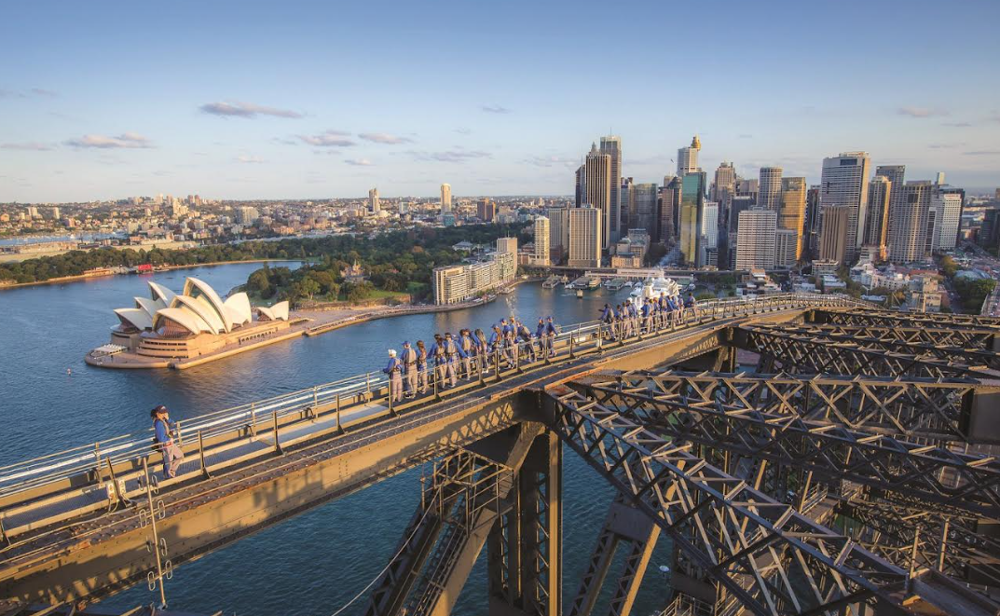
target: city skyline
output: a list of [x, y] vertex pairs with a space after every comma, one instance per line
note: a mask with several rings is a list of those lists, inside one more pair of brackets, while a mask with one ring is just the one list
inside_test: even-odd
[[[729, 160], [742, 177], [755, 178], [760, 167], [783, 167], [784, 174], [818, 182], [823, 158], [838, 152], [864, 150], [878, 163], [907, 165], [909, 177], [930, 179], [944, 170], [950, 183], [981, 191], [999, 184], [1000, 87], [988, 78], [1000, 47], [990, 28], [1000, 13], [995, 3], [971, 2], [955, 6], [887, 2], [808, 6], [786, 3], [764, 13], [751, 5], [727, 4], [728, 20], [712, 20], [704, 9], [637, 3], [616, 7], [554, 3], [524, 11], [440, 4], [331, 7], [306, 3], [297, 11], [279, 11], [254, 3], [172, 6], [169, 14], [154, 7], [64, 4], [56, 15], [35, 5], [16, 5], [1, 26], [12, 59], [0, 77], [0, 201], [60, 202], [118, 198], [134, 194], [200, 194], [223, 199], [364, 196], [371, 185], [383, 186], [386, 195], [433, 196], [443, 181], [452, 184], [455, 195], [571, 194], [573, 173], [592, 141], [607, 133], [622, 137], [622, 173], [639, 183], [658, 180], [676, 168], [676, 153], [697, 133], [704, 144], [698, 165], [708, 171]], [[648, 16], [688, 25], [661, 39], [623, 36], [614, 53], [592, 57], [588, 49], [607, 21], [623, 15]], [[590, 71], [612, 73], [635, 84], [638, 96], [572, 97], [581, 84], [575, 67], [586, 52]], [[924, 23], [962, 33], [962, 45], [927, 42], [911, 34]], [[758, 90], [753, 77], [761, 60], [798, 76]], [[669, 79], [647, 79], [677, 70], [678, 48], [694, 49], [682, 91]], [[738, 52], [751, 31], [759, 48], [751, 56]], [[892, 76], [876, 69], [880, 58], [897, 58]], [[890, 23], [870, 17], [897, 8]], [[161, 38], [149, 38], [152, 23]]]

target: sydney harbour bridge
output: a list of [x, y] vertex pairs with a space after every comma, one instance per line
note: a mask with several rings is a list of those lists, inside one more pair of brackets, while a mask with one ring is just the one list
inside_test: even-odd
[[[367, 374], [183, 421], [178, 432], [187, 460], [178, 478], [157, 481], [159, 463], [146, 433], [116, 438], [0, 468], [0, 614], [88, 614], [102, 598], [143, 583], [165, 604], [174, 568], [274, 524], [419, 465], [431, 469], [390, 560], [346, 613], [413, 616], [450, 614], [478, 559], [485, 559], [488, 582], [479, 613], [500, 616], [596, 615], [602, 588], [613, 597], [600, 613], [629, 615], [658, 541], [670, 542], [670, 594], [661, 598], [661, 615], [997, 614], [1000, 584], [1000, 379], [1000, 318], [887, 311], [839, 297], [780, 295], [750, 301], [725, 300], [703, 303], [698, 313], [648, 323], [628, 337], [615, 336], [598, 322], [564, 327], [551, 350], [538, 347], [495, 359], [501, 370], [474, 369], [452, 390], [433, 384], [424, 396], [394, 404], [384, 379]], [[562, 461], [569, 454], [583, 458], [615, 491], [582, 579], [569, 579], [563, 574], [562, 529], [575, 521], [562, 510]]]

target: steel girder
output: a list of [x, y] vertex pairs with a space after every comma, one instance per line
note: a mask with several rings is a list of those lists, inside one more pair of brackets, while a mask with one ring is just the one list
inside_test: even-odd
[[[982, 332], [962, 332], [966, 334], [978, 335], [983, 345], [979, 348], [970, 348], [948, 344], [943, 341], [926, 341], [939, 330], [900, 330], [857, 328], [850, 328], [845, 331], [835, 331], [840, 328], [821, 327], [809, 325], [795, 326], [789, 324], [775, 325], [754, 324], [752, 328], [780, 334], [784, 333], [811, 339], [823, 339], [842, 344], [854, 344], [867, 349], [881, 349], [885, 351], [909, 355], [921, 360], [927, 360], [944, 363], [948, 365], [963, 365], [972, 369], [986, 368], [992, 370], [1000, 370], [1000, 354], [985, 346], [987, 342], [992, 346], [992, 334], [985, 334], [985, 341]], [[913, 331], [922, 331], [924, 340], [914, 340]], [[905, 335], [910, 339], [903, 339], [901, 335]]]
[[825, 332], [832, 336], [845, 336], [871, 338], [914, 344], [929, 344], [961, 349], [984, 350], [993, 350], [995, 342], [1000, 336], [1000, 332], [988, 330], [964, 329], [953, 329], [941, 324], [930, 324], [926, 326], [916, 327], [903, 326], [895, 327], [856, 325], [824, 324], [808, 322], [800, 326], [810, 329]]
[[796, 373], [886, 376], [912, 376], [926, 378], [993, 378], [997, 376], [968, 368], [963, 364], [888, 350], [876, 345], [853, 342], [836, 343], [822, 336], [788, 333], [756, 325], [743, 325], [733, 330], [733, 339], [737, 346], [760, 354], [763, 371], [772, 372], [782, 371]]
[[681, 550], [754, 614], [799, 614], [811, 611], [835, 613], [850, 605], [873, 601], [899, 605], [902, 597], [893, 593], [905, 583], [907, 572], [804, 515], [704, 461], [690, 452], [690, 445], [677, 445], [635, 420], [569, 389], [548, 392], [550, 401], [554, 403], [552, 429], [635, 506], [653, 519]]
[[1000, 318], [972, 315], [906, 312], [859, 308], [852, 308], [848, 310], [815, 309], [812, 313], [812, 322], [827, 324], [886, 327], [935, 328], [987, 330], [1000, 333]]
[[805, 402], [808, 381], [777, 377], [743, 377], [739, 375], [705, 375], [674, 373], [659, 376], [631, 372], [605, 382], [576, 384], [603, 406], [614, 409], [677, 444], [689, 442], [804, 469], [831, 480], [847, 480], [909, 495], [930, 502], [939, 502], [1000, 521], [1000, 461], [994, 457], [956, 452], [944, 447], [914, 443], [891, 436], [853, 429], [826, 419], [805, 418], [798, 407]]

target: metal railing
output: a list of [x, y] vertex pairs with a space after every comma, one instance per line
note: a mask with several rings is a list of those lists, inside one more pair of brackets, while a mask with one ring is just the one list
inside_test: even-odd
[[[584, 354], [603, 351], [609, 345], [625, 346], [720, 319], [749, 316], [790, 309], [868, 306], [845, 296], [826, 296], [802, 294], [782, 294], [748, 300], [732, 298], [699, 302], [696, 307], [658, 315], [648, 320], [640, 316], [611, 325], [596, 321], [563, 326], [561, 332], [546, 341], [535, 339], [510, 346], [492, 349], [486, 356], [476, 356], [469, 364], [469, 371], [460, 359], [453, 364], [457, 381], [478, 381], [483, 384]], [[204, 440], [253, 437], [260, 432], [273, 432], [276, 442], [280, 426], [299, 417], [314, 420], [320, 415], [336, 412], [338, 421], [342, 409], [377, 403], [384, 405], [392, 414], [402, 403], [411, 408], [415, 401], [397, 401], [386, 374], [370, 372], [176, 422], [175, 438], [185, 451], [205, 457]], [[13, 499], [19, 494], [38, 488], [26, 501], [39, 497], [38, 491], [50, 484], [69, 481], [68, 487], [78, 488], [87, 484], [105, 484], [104, 468], [113, 469], [124, 462], [141, 467], [141, 460], [153, 454], [152, 428], [142, 432], [122, 435], [24, 461], [0, 467], [0, 508], [21, 502]], [[431, 366], [432, 358], [428, 358], [425, 393], [416, 396], [416, 402], [442, 399], [451, 373]]]

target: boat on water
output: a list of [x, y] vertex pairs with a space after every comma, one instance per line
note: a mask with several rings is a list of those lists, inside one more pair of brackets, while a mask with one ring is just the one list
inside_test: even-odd
[[616, 292], [628, 284], [625, 279], [621, 278], [615, 278], [613, 279], [609, 279], [604, 281], [603, 286], [608, 289]]
[[679, 296], [680, 292], [680, 287], [672, 278], [661, 276], [648, 278], [642, 283], [636, 283], [629, 297], [633, 304], [640, 308], [648, 300], [659, 298], [661, 294], [670, 297]]
[[583, 298], [584, 296], [583, 290], [581, 289], [577, 289], [576, 292], [576, 297], [579, 298]]

